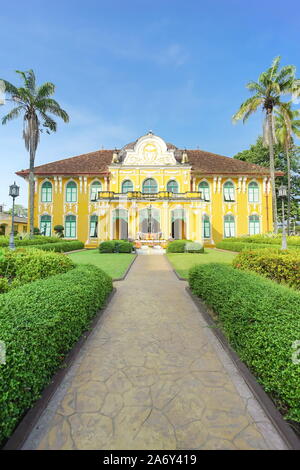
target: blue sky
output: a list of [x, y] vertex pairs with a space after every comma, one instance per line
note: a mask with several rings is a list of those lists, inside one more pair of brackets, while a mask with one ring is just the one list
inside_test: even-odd
[[[180, 147], [199, 148], [229, 156], [249, 147], [261, 131], [262, 114], [250, 119], [247, 124], [232, 125], [230, 118], [248, 94], [245, 85], [249, 80], [256, 80], [260, 72], [267, 68], [276, 55], [282, 55], [282, 65], [294, 63], [300, 72], [299, 37], [299, 1], [291, 0], [286, 7], [277, 0], [253, 0], [247, 3], [242, 0], [217, 0], [213, 1], [177, 0], [84, 0], [65, 0], [46, 2], [31, 0], [27, 2], [17, 0], [1, 6], [0, 17], [1, 60], [0, 77], [18, 84], [18, 79], [14, 71], [33, 68], [39, 82], [51, 81], [56, 84], [56, 98], [70, 115], [70, 124], [59, 123], [57, 134], [42, 136], [36, 159], [36, 165], [98, 149], [120, 147], [144, 134], [150, 129], [168, 141]], [[21, 196], [17, 202], [27, 205], [27, 187], [21, 178], [14, 176], [15, 171], [28, 167], [28, 158], [22, 139], [22, 121], [18, 121], [0, 127], [0, 156], [1, 162], [0, 201], [10, 205], [7, 186], [15, 179], [21, 186]], [[9, 109], [9, 105], [0, 107], [0, 117]]]

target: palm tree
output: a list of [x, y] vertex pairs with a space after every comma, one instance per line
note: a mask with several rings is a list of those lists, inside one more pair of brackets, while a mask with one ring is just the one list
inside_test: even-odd
[[[233, 117], [234, 123], [242, 118], [244, 122], [261, 107], [265, 114], [264, 131], [264, 142], [269, 146], [270, 166], [270, 172], [272, 188], [273, 220], [274, 231], [277, 233], [277, 209], [275, 185], [274, 145], [275, 138], [274, 119], [274, 108], [278, 109], [286, 117], [285, 107], [281, 100], [282, 95], [293, 93], [295, 97], [300, 95], [300, 80], [295, 78], [296, 68], [290, 64], [279, 69], [281, 57], [279, 56], [273, 60], [271, 67], [259, 75], [258, 82], [250, 81], [246, 86], [254, 95], [245, 101]], [[288, 117], [285, 118], [288, 122]]]
[[56, 131], [57, 127], [56, 123], [49, 113], [60, 118], [65, 122], [69, 122], [69, 116], [54, 99], [50, 98], [55, 93], [55, 85], [49, 82], [45, 82], [40, 86], [36, 86], [36, 78], [33, 69], [25, 72], [20, 71], [16, 71], [24, 82], [24, 86], [18, 88], [6, 80], [2, 80], [5, 87], [5, 91], [10, 97], [9, 101], [13, 102], [16, 106], [6, 115], [2, 119], [2, 125], [20, 116], [23, 116], [23, 137], [27, 151], [29, 152], [29, 195], [30, 217], [30, 237], [32, 237], [34, 232], [34, 167], [36, 152], [41, 134], [44, 130], [49, 134]]
[[287, 165], [287, 194], [288, 198], [287, 217], [287, 228], [288, 236], [290, 233], [290, 226], [291, 204], [291, 171], [290, 150], [293, 143], [293, 135], [294, 135], [300, 138], [300, 110], [292, 110], [292, 104], [293, 103], [289, 102], [284, 105], [285, 109], [285, 114], [279, 111], [275, 111], [275, 130], [277, 139], [280, 144], [284, 150], [286, 155]]

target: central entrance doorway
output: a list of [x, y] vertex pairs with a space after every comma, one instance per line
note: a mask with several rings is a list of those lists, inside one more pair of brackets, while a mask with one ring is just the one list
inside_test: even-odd
[[140, 210], [140, 214], [139, 229], [141, 237], [147, 239], [152, 237], [156, 238], [161, 234], [160, 217], [160, 213], [159, 209], [155, 208], [150, 204], [148, 207]]

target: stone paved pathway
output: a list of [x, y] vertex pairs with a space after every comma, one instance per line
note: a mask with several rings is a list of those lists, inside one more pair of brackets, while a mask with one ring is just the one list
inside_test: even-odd
[[61, 385], [23, 447], [25, 449], [245, 449], [284, 449], [285, 445], [254, 398], [233, 364], [208, 327], [185, 290], [186, 283], [177, 279], [164, 256], [138, 256], [125, 280], [116, 284], [117, 292]]

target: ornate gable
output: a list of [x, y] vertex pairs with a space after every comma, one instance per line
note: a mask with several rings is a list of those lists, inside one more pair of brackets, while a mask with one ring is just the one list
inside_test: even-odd
[[150, 131], [148, 134], [138, 139], [134, 146], [134, 148], [125, 150], [126, 153], [123, 161], [123, 165], [134, 166], [154, 166], [158, 165], [162, 166], [167, 165], [167, 166], [174, 165], [178, 164], [175, 158], [174, 149], [168, 149], [167, 145], [164, 140], [159, 137], [155, 135]]

